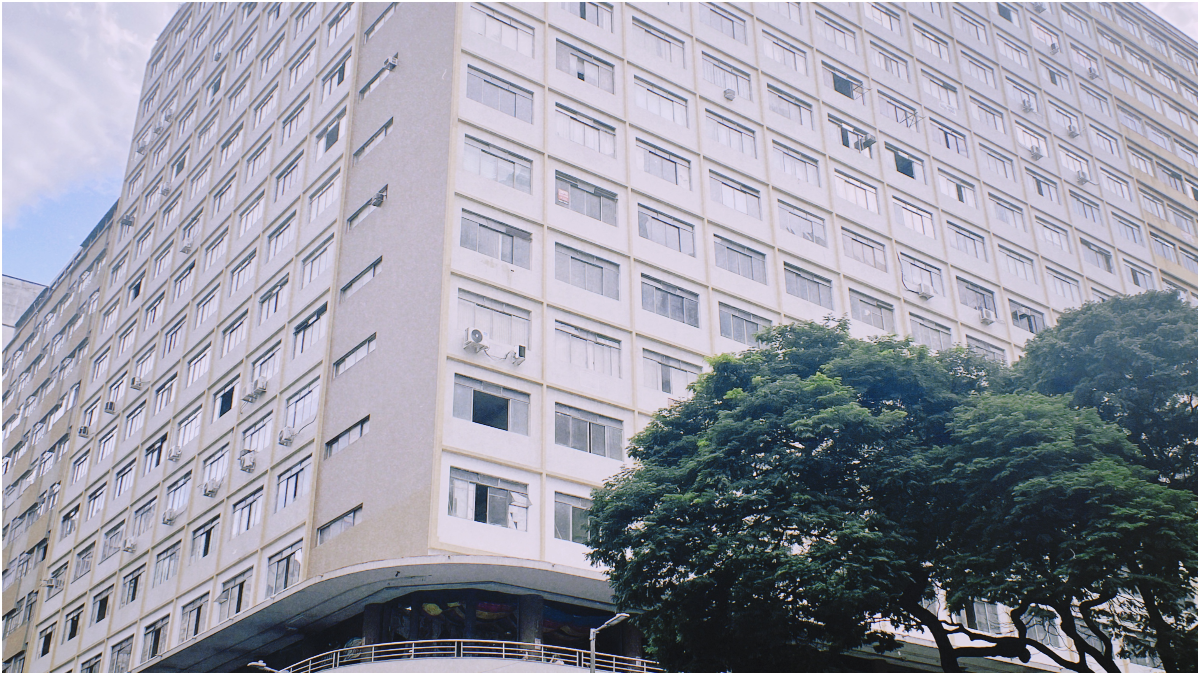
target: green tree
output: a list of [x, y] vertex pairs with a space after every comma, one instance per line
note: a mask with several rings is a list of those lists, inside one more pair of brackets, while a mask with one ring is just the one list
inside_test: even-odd
[[[993, 396], [985, 392], [1010, 377], [1004, 369], [958, 349], [933, 354], [902, 339], [853, 340], [844, 322], [823, 326], [805, 322], [765, 331], [760, 349], [712, 359], [712, 371], [696, 381], [692, 398], [670, 406], [630, 443], [637, 465], [593, 493], [591, 559], [608, 566], [618, 603], [645, 610], [640, 620], [655, 654], [668, 668], [690, 670], [838, 669], [837, 653], [863, 646], [888, 649], [894, 637], [878, 628], [881, 618], [902, 627], [926, 626], [936, 638], [945, 670], [958, 670], [961, 656], [1029, 657], [1030, 649], [1054, 654], [1029, 631], [1034, 615], [1057, 613], [1067, 634], [1095, 663], [1112, 664], [1113, 639], [1162, 651], [1181, 642], [1178, 629], [1152, 646], [1135, 640], [1153, 629], [1147, 604], [1121, 601], [1152, 588], [1172, 627], [1188, 625], [1177, 601], [1195, 576], [1194, 537], [1176, 530], [1195, 515], [1195, 504], [1177, 501], [1125, 460], [1136, 452], [1120, 429], [1059, 400], [1036, 395]], [[1018, 636], [995, 637], [940, 618], [928, 609], [938, 587], [946, 589], [951, 611], [963, 609], [971, 599], [1002, 602], [1014, 608]], [[1073, 663], [1054, 655], [1067, 668], [1090, 670], [1086, 657]], [[953, 633], [968, 634], [972, 645], [952, 645]], [[1005, 423], [982, 423], [991, 414]], [[1190, 540], [1193, 556], [1182, 556]]]
[[1016, 364], [1017, 383], [1044, 394], [1068, 394], [1074, 406], [1095, 408], [1104, 420], [1114, 422], [1129, 432], [1129, 439], [1142, 451], [1136, 461], [1155, 471], [1162, 483], [1197, 493], [1197, 312], [1171, 292], [1162, 291], [1115, 297], [1100, 303], [1090, 303], [1061, 315], [1055, 326], [1043, 331], [1025, 345], [1025, 356]]

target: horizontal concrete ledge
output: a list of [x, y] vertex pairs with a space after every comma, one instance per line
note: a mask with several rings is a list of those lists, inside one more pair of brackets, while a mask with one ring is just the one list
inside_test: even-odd
[[520, 594], [536, 593], [548, 599], [603, 609], [613, 608], [611, 590], [602, 572], [534, 560], [498, 556], [432, 555], [363, 563], [312, 577], [216, 626], [134, 669], [138, 672], [229, 672], [303, 639], [306, 635], [355, 615], [366, 603], [384, 602], [414, 591], [468, 587]]

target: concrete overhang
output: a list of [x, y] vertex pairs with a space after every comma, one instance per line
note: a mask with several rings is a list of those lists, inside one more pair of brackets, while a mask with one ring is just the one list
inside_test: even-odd
[[497, 556], [433, 555], [364, 563], [315, 576], [212, 628], [136, 668], [134, 672], [230, 672], [357, 614], [366, 603], [384, 602], [415, 591], [467, 587], [519, 594], [535, 593], [549, 599], [602, 609], [613, 609], [611, 589], [602, 572], [545, 562]]

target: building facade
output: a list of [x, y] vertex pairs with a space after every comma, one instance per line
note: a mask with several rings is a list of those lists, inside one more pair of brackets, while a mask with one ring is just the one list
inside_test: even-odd
[[3, 275], [3, 344], [7, 345], [15, 330], [15, 326], [27, 309], [31, 306], [38, 296], [46, 287], [40, 284], [15, 277]]
[[[577, 647], [616, 610], [601, 571], [588, 566], [584, 541], [590, 490], [627, 465], [624, 442], [704, 370], [706, 356], [747, 348], [757, 330], [781, 322], [849, 315], [855, 337], [899, 333], [937, 350], [961, 343], [996, 360], [1016, 359], [1026, 339], [1081, 303], [1158, 287], [1196, 301], [1196, 42], [1135, 4], [560, 3], [215, 3], [182, 5], [159, 38], [147, 68], [123, 195], [4, 351], [4, 665], [10, 671], [236, 670], [259, 658], [278, 668], [352, 641], [481, 638]], [[624, 625], [601, 633], [601, 651], [639, 656], [639, 634]]]

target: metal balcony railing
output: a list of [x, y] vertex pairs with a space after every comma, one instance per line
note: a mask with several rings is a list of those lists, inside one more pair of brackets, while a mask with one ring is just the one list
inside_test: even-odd
[[[591, 654], [588, 650], [508, 641], [472, 640], [424, 640], [417, 641], [384, 643], [339, 649], [315, 656], [295, 664], [281, 672], [296, 673], [313, 673], [352, 665], [385, 661], [432, 658], [484, 658], [505, 659], [561, 665], [570, 667], [587, 668], [591, 667]], [[595, 667], [597, 671], [623, 673], [658, 673], [663, 672], [656, 662], [645, 659], [597, 653]]]

